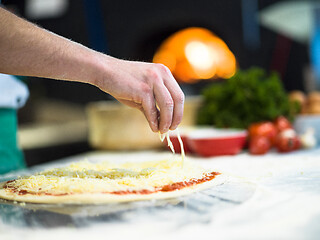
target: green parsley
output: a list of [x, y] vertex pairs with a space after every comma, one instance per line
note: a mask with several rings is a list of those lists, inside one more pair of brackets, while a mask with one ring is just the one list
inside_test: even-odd
[[248, 70], [239, 70], [234, 76], [222, 83], [214, 83], [203, 91], [204, 102], [199, 112], [197, 121], [199, 125], [212, 125], [219, 128], [247, 128], [251, 123], [269, 120], [273, 120], [280, 115], [287, 117], [292, 120], [294, 114], [298, 109], [290, 103], [286, 92], [278, 75], [274, 72], [268, 75], [262, 68], [252, 68]]

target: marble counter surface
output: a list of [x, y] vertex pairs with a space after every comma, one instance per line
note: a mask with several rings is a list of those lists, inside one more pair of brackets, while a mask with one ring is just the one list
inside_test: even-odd
[[[263, 156], [251, 156], [245, 153], [234, 156], [207, 158], [187, 157], [205, 166], [226, 174], [230, 176], [225, 183], [210, 189], [181, 198], [157, 201], [148, 201], [126, 204], [73, 206], [36, 204], [27, 204], [23, 205], [0, 201], [0, 239], [33, 239], [114, 239], [194, 239], [201, 235], [211, 239], [319, 239], [320, 233], [320, 149], [313, 149], [284, 154], [280, 154], [273, 152]], [[60, 166], [72, 162], [86, 159], [97, 161], [108, 159], [116, 160], [120, 159], [129, 161], [135, 159], [146, 160], [177, 157], [168, 153], [156, 152], [136, 152], [126, 153], [90, 152], [90, 153], [59, 160], [51, 163], [37, 166], [30, 169], [0, 176], [0, 181], [8, 180], [20, 175], [28, 174], [51, 167]]]

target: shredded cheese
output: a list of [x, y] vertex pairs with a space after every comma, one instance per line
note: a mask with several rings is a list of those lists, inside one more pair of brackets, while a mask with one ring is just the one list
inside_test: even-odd
[[175, 151], [172, 143], [170, 139], [169, 133], [167, 131], [166, 136], [166, 138], [168, 143], [168, 147], [169, 146], [171, 151], [172, 151], [173, 154], [175, 154]]
[[159, 137], [161, 142], [163, 142], [166, 136], [166, 133], [162, 134], [161, 134], [159, 130], [158, 134], [159, 132]]
[[185, 162], [184, 168], [181, 168], [181, 162], [176, 160], [163, 160], [159, 161], [116, 163], [106, 161], [98, 163], [92, 163], [85, 161], [71, 164], [67, 167], [50, 169], [31, 176], [23, 177], [11, 182], [6, 183], [8, 187], [17, 189], [18, 191], [23, 190], [33, 193], [39, 194], [44, 193], [54, 194], [75, 193], [95, 193], [121, 191], [146, 190], [152, 191], [161, 186], [178, 182], [186, 181], [192, 179], [199, 179], [209, 172], [205, 170], [201, 167], [189, 161]]
[[180, 135], [179, 129], [177, 129], [177, 137], [180, 145], [181, 153], [182, 162], [182, 166], [184, 166], [185, 154], [183, 142]]
[[[167, 143], [169, 147], [173, 154], [175, 154], [175, 152], [172, 142], [171, 143], [169, 132], [167, 132], [163, 134], [162, 135], [159, 131], [159, 137], [161, 142], [163, 142], [165, 138], [167, 139]], [[179, 129], [178, 128], [176, 129], [177, 133], [177, 137], [180, 145], [181, 153], [182, 166], [184, 165], [185, 153], [184, 149], [183, 142], [180, 135]]]

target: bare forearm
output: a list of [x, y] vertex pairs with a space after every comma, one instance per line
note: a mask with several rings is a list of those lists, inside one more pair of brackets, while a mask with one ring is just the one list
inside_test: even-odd
[[[141, 110], [145, 115], [153, 131], [158, 131], [165, 132], [169, 129], [175, 129], [182, 119], [183, 111], [184, 95], [171, 73], [169, 69], [162, 65], [139, 62], [126, 61], [114, 58], [97, 52], [64, 38], [40, 28], [0, 8], [0, 72], [9, 74], [50, 78], [64, 80], [85, 82], [95, 85], [104, 91], [110, 94], [123, 103]], [[160, 113], [159, 111], [156, 105], [160, 107]]]
[[[92, 83], [96, 81], [96, 69], [99, 64], [99, 59], [101, 55], [81, 45], [38, 27], [16, 16], [1, 8], [0, 9], [0, 21], [1, 25], [0, 32], [0, 72], [9, 74], [41, 77], [68, 80], [74, 80]], [[107, 57], [103, 56], [104, 60]]]

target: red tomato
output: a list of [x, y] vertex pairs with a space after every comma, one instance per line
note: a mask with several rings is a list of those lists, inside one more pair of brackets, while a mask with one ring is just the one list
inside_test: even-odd
[[275, 126], [278, 131], [279, 132], [280, 132], [286, 129], [292, 129], [292, 126], [290, 122], [287, 118], [283, 116], [280, 116], [275, 119], [274, 124]]
[[263, 136], [268, 138], [272, 146], [274, 144], [277, 134], [277, 130], [273, 123], [269, 121], [264, 121], [266, 122], [254, 123], [250, 125], [248, 130], [249, 134], [249, 138], [253, 138], [255, 136]]
[[301, 142], [300, 140], [293, 129], [288, 129], [279, 133], [279, 134], [277, 137], [276, 143], [275, 145], [279, 153], [280, 152], [290, 152], [299, 149], [301, 146]]
[[256, 155], [260, 155], [264, 154], [269, 151], [270, 147], [271, 149], [271, 144], [269, 139], [265, 136], [252, 136], [254, 137], [250, 138], [249, 147], [249, 152], [252, 154]]

